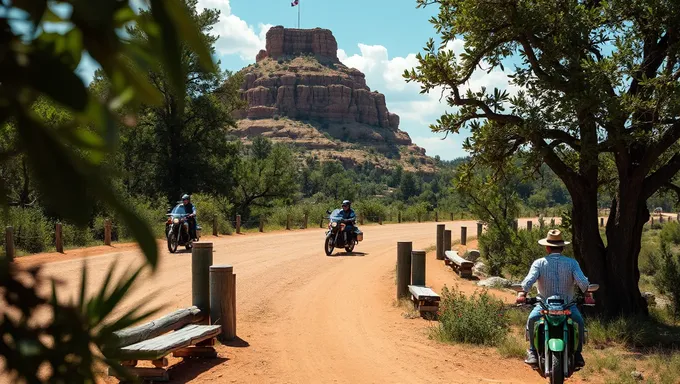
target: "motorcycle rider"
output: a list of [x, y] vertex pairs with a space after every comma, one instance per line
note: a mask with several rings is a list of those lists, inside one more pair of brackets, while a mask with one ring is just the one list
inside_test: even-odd
[[356, 215], [354, 211], [351, 207], [351, 202], [348, 200], [344, 200], [342, 203], [342, 214], [341, 214], [343, 222], [346, 224], [344, 232], [345, 240], [346, 244], [348, 240], [348, 234], [354, 232], [356, 221]]
[[184, 194], [182, 197], [182, 201], [184, 210], [187, 217], [187, 223], [189, 224], [189, 228], [190, 236], [193, 241], [197, 241], [196, 230], [197, 225], [196, 218], [196, 210], [195, 206], [191, 203], [189, 194]]
[[[530, 290], [534, 283], [538, 282], [538, 296], [544, 300], [552, 296], [561, 296], [567, 303], [571, 302], [574, 296], [574, 285], [577, 285], [582, 292], [586, 292], [589, 285], [589, 281], [582, 271], [577, 261], [562, 254], [564, 247], [571, 243], [563, 240], [561, 232], [555, 228], [548, 232], [547, 237], [538, 241], [538, 245], [546, 246], [547, 256], [534, 261], [528, 274], [521, 284], [524, 292], [518, 292], [517, 303], [522, 304], [526, 302], [526, 293]], [[530, 345], [525, 363], [534, 366], [538, 364], [537, 352], [533, 344], [534, 324], [541, 316], [541, 305], [536, 305], [529, 315], [527, 323]], [[578, 324], [580, 335], [574, 357], [576, 367], [583, 367], [585, 362], [581, 353], [582, 349], [584, 330], [584, 321], [576, 305], [570, 306], [572, 320]]]

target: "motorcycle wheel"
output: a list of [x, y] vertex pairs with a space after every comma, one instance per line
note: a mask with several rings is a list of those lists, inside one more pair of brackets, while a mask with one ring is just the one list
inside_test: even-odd
[[550, 383], [553, 384], [564, 384], [564, 371], [563, 358], [564, 352], [551, 352], [551, 358], [552, 362], [551, 366]]
[[354, 251], [353, 250], [355, 246], [356, 243], [352, 240], [350, 240], [350, 245], [346, 246], [345, 248], [346, 252], [350, 253]]
[[176, 236], [174, 236], [173, 232], [169, 232], [167, 236], [167, 241], [168, 249], [171, 253], [175, 253], [178, 247], [178, 240]]
[[334, 248], [334, 247], [331, 243], [331, 237], [327, 235], [324, 246], [325, 253], [327, 256], [331, 256], [333, 252]]

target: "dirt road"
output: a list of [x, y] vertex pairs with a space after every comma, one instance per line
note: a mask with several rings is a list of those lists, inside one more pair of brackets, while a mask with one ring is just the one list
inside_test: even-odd
[[[326, 257], [323, 252], [323, 231], [317, 228], [301, 231], [238, 235], [201, 239], [214, 242], [214, 264], [233, 264], [237, 279], [237, 333], [241, 340], [231, 345], [217, 347], [221, 359], [185, 364], [172, 358], [171, 378], [178, 383], [461, 383], [538, 383], [544, 381], [518, 360], [501, 359], [493, 349], [444, 345], [428, 339], [428, 331], [433, 324], [421, 319], [408, 319], [401, 315], [405, 310], [394, 305], [395, 290], [394, 275], [397, 241], [413, 241], [414, 249], [428, 248], [435, 243], [435, 223], [364, 226], [365, 239], [356, 249], [357, 255]], [[165, 312], [191, 305], [190, 253], [170, 254], [163, 249], [157, 273], [144, 279], [125, 303], [123, 309], [141, 305], [165, 305]], [[88, 252], [80, 250], [60, 256], [40, 256], [20, 258], [17, 263], [26, 266], [43, 262], [47, 273], [67, 282], [61, 289], [62, 296], [73, 294], [79, 284], [82, 258]], [[95, 250], [95, 254], [87, 257], [92, 291], [98, 286], [110, 264], [117, 260], [119, 267], [137, 264], [142, 258], [133, 246], [124, 246], [114, 252]], [[438, 290], [445, 284], [450, 286], [462, 282], [439, 262], [428, 257], [427, 283]], [[476, 230], [476, 222], [445, 223], [457, 239], [462, 223], [472, 235]]]

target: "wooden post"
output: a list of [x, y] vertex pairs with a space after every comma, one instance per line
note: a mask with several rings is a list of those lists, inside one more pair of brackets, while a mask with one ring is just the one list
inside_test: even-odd
[[481, 237], [483, 230], [483, 224], [480, 222], [478, 222], [477, 225], [477, 238], [479, 239]]
[[528, 221], [527, 222], [527, 231], [532, 231], [532, 228], [533, 224], [531, 220], [530, 220]]
[[233, 266], [229, 265], [214, 265], [209, 267], [210, 301], [210, 323], [213, 325], [220, 325], [222, 329], [222, 333], [217, 338], [223, 342], [234, 339], [236, 335], [235, 331], [236, 327], [235, 321], [235, 309], [234, 305], [235, 299], [235, 286], [234, 282], [235, 276], [233, 273]]
[[379, 225], [383, 225], [383, 221], [381, 216], [378, 216], [378, 219]]
[[210, 267], [213, 261], [213, 243], [209, 242], [197, 242], [193, 244], [192, 253], [192, 264], [191, 268], [192, 274], [192, 304], [201, 310], [204, 314], [210, 314]]
[[320, 225], [319, 228], [323, 228], [324, 226], [323, 227], [324, 221], [324, 217], [322, 217], [320, 221]]
[[437, 224], [436, 229], [436, 259], [439, 260], [444, 260], [445, 256], [444, 251], [444, 237], [445, 225], [443, 224]]
[[359, 215], [359, 224], [362, 225], [364, 224], [364, 215], [365, 214], [361, 213]]
[[236, 216], [236, 233], [239, 234], [241, 233], [241, 216], [242, 215], [238, 214]]
[[454, 221], [454, 214], [452, 213], [450, 213], [450, 220], [453, 221]]
[[417, 220], [419, 224], [421, 221], [421, 215], [419, 212], [417, 215]]
[[444, 233], [444, 251], [448, 251], [452, 249], [452, 231], [450, 230], [445, 230]]
[[307, 229], [308, 227], [308, 214], [306, 213], [304, 214], [303, 229]]
[[467, 243], [467, 228], [466, 226], [462, 226], [461, 229], [461, 245], [466, 245]]
[[63, 237], [62, 224], [58, 221], [55, 226], [55, 243], [56, 251], [60, 253], [64, 253], [63, 242]]
[[112, 228], [111, 221], [110, 219], [106, 219], [104, 225], [104, 244], [108, 246], [112, 245], [111, 244], [112, 234], [111, 232]]
[[291, 228], [291, 219], [290, 214], [287, 215], [286, 224], [286, 230], [290, 230]]
[[421, 250], [415, 250], [411, 252], [411, 285], [417, 285], [424, 286], [426, 281], [426, 276], [425, 272], [426, 264], [426, 252]]
[[14, 260], [15, 256], [15, 248], [14, 243], [13, 228], [12, 226], [8, 226], [7, 228], [6, 226], [5, 241], [5, 246], [6, 256], [9, 260], [11, 262]]
[[264, 232], [264, 217], [261, 216], [259, 219], [259, 232]]
[[439, 220], [439, 218], [438, 211], [435, 211], [435, 222], [438, 222]]
[[217, 218], [215, 215], [213, 218], [213, 236], [218, 236]]
[[402, 215], [400, 210], [398, 213], [398, 223], [401, 223], [402, 221]]
[[409, 291], [408, 286], [410, 283], [412, 242], [397, 242], [397, 299], [407, 298], [409, 295]]
[[600, 218], [600, 227], [604, 227], [604, 218]]

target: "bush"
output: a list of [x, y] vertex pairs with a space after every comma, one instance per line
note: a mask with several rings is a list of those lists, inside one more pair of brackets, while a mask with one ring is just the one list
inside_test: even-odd
[[673, 244], [678, 245], [680, 244], [680, 224], [677, 222], [666, 222], [661, 228], [661, 232], [660, 236], [662, 241]]
[[661, 268], [655, 276], [655, 286], [659, 289], [660, 293], [665, 294], [670, 298], [671, 302], [670, 308], [672, 311], [676, 320], [679, 316], [680, 312], [680, 284], [677, 283], [680, 281], [680, 261], [677, 256], [672, 254], [666, 242], [662, 240], [661, 245]]
[[485, 345], [498, 345], [505, 340], [509, 330], [508, 319], [505, 313], [503, 301], [492, 296], [485, 290], [481, 292], [475, 292], [470, 298], [458, 290], [450, 290], [446, 286], [442, 290], [439, 317], [439, 326], [435, 331], [438, 338], [443, 341]]
[[371, 222], [378, 222], [380, 217], [385, 221], [388, 211], [387, 207], [377, 199], [368, 199], [357, 202], [354, 207], [356, 211], [357, 215], [363, 215], [366, 221]]
[[647, 242], [643, 241], [642, 243], [638, 261], [639, 269], [641, 274], [651, 276], [655, 275], [661, 267], [661, 263], [658, 256], [657, 252], [658, 250], [657, 245], [651, 242]]
[[62, 223], [62, 230], [63, 242], [65, 247], [82, 247], [86, 246], [91, 245], [94, 241], [93, 233], [89, 227], [78, 227], [72, 224]]
[[234, 230], [230, 218], [231, 211], [233, 210], [233, 205], [224, 198], [217, 197], [210, 195], [196, 194], [192, 196], [192, 203], [196, 206], [197, 214], [197, 223], [202, 229], [202, 235], [212, 234], [213, 219], [217, 220], [218, 234], [231, 234]]
[[37, 208], [24, 208], [12, 207], [9, 211], [9, 220], [7, 224], [13, 226], [14, 230], [14, 235], [15, 247], [20, 250], [30, 253], [37, 253], [46, 251], [53, 244], [54, 238], [54, 225], [46, 218], [41, 210]]
[[[162, 238], [164, 235], [167, 206], [163, 198], [154, 200], [142, 197], [128, 197], [127, 202], [128, 206], [144, 221], [149, 225], [152, 232], [156, 238]], [[133, 235], [131, 230], [127, 226], [120, 217], [116, 215], [113, 219], [113, 227], [112, 231], [116, 233], [118, 239], [132, 239]]]

